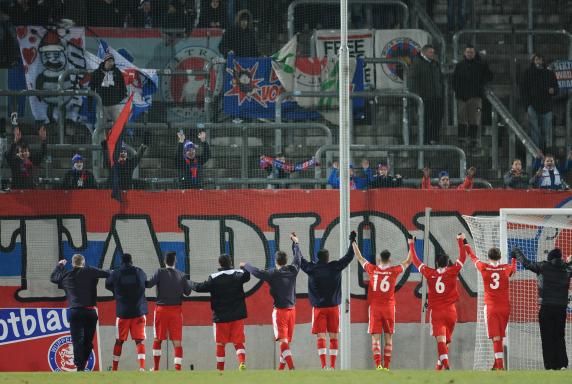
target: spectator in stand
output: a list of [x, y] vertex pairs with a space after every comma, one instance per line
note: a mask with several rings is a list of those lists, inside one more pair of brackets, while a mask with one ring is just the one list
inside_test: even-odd
[[409, 71], [408, 82], [408, 89], [412, 92], [418, 94], [423, 100], [425, 108], [425, 142], [432, 144], [436, 144], [439, 139], [439, 133], [442, 121], [444, 104], [443, 99], [443, 82], [441, 74], [440, 64], [436, 59], [436, 51], [432, 45], [425, 45], [418, 56], [414, 58]]
[[[31, 0], [17, 0], [13, 2], [12, 1], [11, 5], [5, 8], [7, 14], [8, 14], [10, 21], [14, 26], [27, 25], [36, 25], [40, 24], [40, 16], [35, 8]], [[6, 4], [2, 4], [3, 9]]]
[[[143, 157], [147, 148], [148, 148], [145, 144], [141, 144], [135, 155], [129, 156], [126, 144], [122, 142], [122, 146], [119, 154], [119, 158], [116, 164], [117, 164], [119, 175], [119, 189], [124, 190], [133, 189], [133, 173], [135, 169], [139, 164], [140, 161]], [[107, 142], [103, 141], [101, 144], [103, 148], [104, 159], [109, 160]], [[112, 185], [111, 174], [108, 181], [109, 187]], [[107, 162], [107, 166], [109, 167], [109, 162]]]
[[[331, 168], [327, 183], [334, 189], [339, 189], [340, 185], [339, 163], [336, 161], [334, 161]], [[350, 187], [351, 190], [359, 190], [366, 189], [367, 185], [364, 180], [360, 178], [355, 176], [352, 163], [349, 165]]]
[[38, 133], [41, 141], [41, 150], [30, 153], [29, 145], [22, 140], [22, 134], [19, 127], [15, 124], [14, 129], [14, 141], [5, 156], [7, 163], [11, 169], [12, 177], [11, 189], [35, 189], [36, 179], [33, 175], [34, 166], [38, 167], [46, 155], [47, 149], [47, 135], [45, 127], [41, 126]]
[[150, 0], [141, 0], [140, 6], [135, 14], [134, 21], [134, 26], [138, 28], [154, 28], [158, 27], [155, 16], [155, 14], [152, 9], [152, 5]]
[[527, 109], [529, 125], [532, 139], [542, 151], [546, 151], [546, 137], [553, 125], [552, 98], [558, 93], [558, 84], [554, 72], [546, 68], [543, 55], [534, 54], [531, 59], [530, 67], [524, 73], [520, 82], [521, 94]]
[[482, 61], [480, 56], [472, 45], [468, 45], [464, 51], [464, 59], [455, 65], [452, 81], [452, 86], [457, 98], [458, 104], [459, 139], [464, 138], [467, 142], [468, 146], [478, 143], [476, 135], [481, 122], [482, 98], [484, 86], [493, 79], [493, 75], [486, 62]]
[[554, 156], [550, 154], [545, 155], [543, 159], [539, 157], [534, 162], [532, 168], [533, 170], [537, 170], [530, 180], [530, 185], [534, 188], [554, 190], [558, 190], [567, 189], [568, 187], [563, 179], [564, 174], [572, 167], [572, 151], [570, 151], [564, 166], [560, 169], [556, 166]]
[[[290, 173], [286, 172], [285, 167], [274, 166], [274, 162], [270, 163], [263, 160], [267, 157], [261, 156], [260, 166], [267, 171], [268, 174], [267, 178], [272, 179], [285, 179], [290, 177]], [[280, 153], [275, 156], [275, 161], [286, 165], [286, 157]], [[276, 189], [287, 188], [287, 185], [273, 184], [269, 184], [267, 188], [270, 189]]]
[[169, 0], [167, 5], [167, 9], [160, 19], [160, 24], [161, 28], [182, 29], [188, 27], [186, 18], [183, 10], [179, 9], [178, 5], [176, 0]]
[[401, 187], [403, 182], [402, 175], [398, 174], [394, 176], [389, 175], [389, 166], [380, 162], [378, 165], [377, 173], [372, 179], [368, 186], [372, 189], [379, 188], [392, 188]]
[[[438, 186], [434, 188], [431, 184], [431, 180], [430, 177], [431, 171], [427, 166], [423, 170], [423, 175], [421, 187], [423, 189], [451, 189], [449, 173], [444, 170], [439, 173], [438, 178]], [[473, 188], [475, 173], [476, 175], [476, 167], [471, 167], [467, 170], [467, 174], [462, 184], [461, 184], [455, 189], [462, 190], [470, 190]]]
[[115, 0], [89, 0], [87, 3], [88, 21], [88, 25], [92, 27], [123, 27], [124, 16], [120, 8], [119, 1]]
[[127, 90], [123, 76], [120, 70], [115, 65], [114, 55], [109, 52], [105, 54], [103, 61], [96, 70], [92, 73], [90, 83], [90, 88], [101, 96], [103, 105], [103, 113], [105, 122], [111, 121], [113, 123], [116, 121], [123, 107], [121, 103], [127, 94]]
[[249, 10], [243, 9], [237, 13], [235, 23], [236, 24], [226, 30], [221, 40], [219, 47], [219, 51], [226, 57], [229, 52], [234, 52], [235, 57], [258, 57], [259, 53], [256, 41], [256, 37], [252, 20], [252, 15]]
[[227, 26], [227, 11], [225, 5], [221, 4], [221, 0], [215, 0], [205, 1], [203, 0], [200, 13], [198, 25], [199, 28], [218, 28], [225, 29]]
[[91, 171], [84, 169], [84, 161], [83, 157], [79, 154], [75, 154], [72, 158], [72, 169], [68, 171], [65, 175], [63, 183], [63, 188], [67, 190], [76, 189], [96, 189], [96, 182], [94, 176]]
[[178, 139], [178, 144], [176, 154], [176, 163], [179, 170], [180, 184], [181, 188], [186, 189], [190, 188], [195, 189], [199, 189], [203, 187], [201, 175], [203, 165], [210, 159], [210, 147], [206, 139], [206, 133], [204, 130], [200, 130], [197, 136], [200, 142], [202, 149], [202, 154], [197, 154], [197, 147], [193, 142], [186, 140], [182, 130], [177, 133]]
[[506, 188], [513, 189], [529, 189], [529, 177], [525, 170], [522, 169], [522, 163], [520, 159], [515, 159], [510, 170], [505, 173], [504, 178], [504, 184]]
[[369, 184], [372, 180], [374, 176], [374, 172], [372, 168], [370, 166], [370, 162], [366, 159], [362, 159], [361, 164], [361, 168], [357, 170], [356, 177], [362, 179], [361, 183], [365, 186], [369, 185]]

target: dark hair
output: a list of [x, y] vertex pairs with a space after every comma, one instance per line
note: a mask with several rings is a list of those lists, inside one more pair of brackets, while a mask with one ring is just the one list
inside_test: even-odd
[[286, 265], [287, 261], [287, 256], [285, 252], [281, 251], [276, 251], [275, 256], [276, 264], [282, 266]]
[[475, 49], [475, 46], [471, 44], [467, 44], [464, 49]]
[[329, 251], [325, 249], [320, 249], [317, 254], [317, 257], [319, 261], [324, 262], [328, 262], [329, 260]]
[[390, 258], [391, 254], [388, 250], [384, 250], [380, 253], [380, 257], [382, 262], [387, 262]]
[[449, 256], [446, 254], [438, 254], [435, 260], [436, 267], [439, 268], [443, 268], [448, 266], [449, 264]]
[[550, 157], [550, 159], [551, 157], [554, 161], [555, 157], [553, 154], [545, 154], [543, 160], [545, 160], [545, 159]]
[[131, 264], [132, 262], [132, 255], [128, 253], [123, 253], [121, 258], [122, 262], [123, 263], [127, 264]]
[[429, 44], [425, 44], [427, 45], [424, 45], [421, 49], [423, 52], [429, 49], [435, 49], [433, 45]]
[[489, 249], [488, 253], [488, 257], [490, 260], [497, 261], [501, 259], [501, 252], [498, 248], [494, 247], [493, 247]]
[[174, 251], [170, 251], [166, 253], [165, 260], [166, 265], [172, 267], [175, 265], [176, 259], [176, 252]]
[[223, 268], [230, 268], [232, 263], [231, 264], [231, 259], [229, 255], [227, 254], [223, 254], [219, 257], [218, 262], [219, 260], [219, 265]]

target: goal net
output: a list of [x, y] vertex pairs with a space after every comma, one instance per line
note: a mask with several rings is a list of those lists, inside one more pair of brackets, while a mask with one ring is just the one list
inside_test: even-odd
[[[510, 253], [513, 247], [519, 247], [530, 261], [545, 261], [549, 251], [556, 247], [560, 248], [564, 255], [570, 255], [572, 251], [572, 209], [501, 209], [499, 217], [479, 217], [463, 216], [469, 227], [473, 238], [475, 251], [478, 257], [484, 261], [489, 247], [498, 247], [502, 250], [503, 262], [508, 262]], [[511, 278], [510, 287], [511, 312], [507, 333], [507, 337], [504, 341], [507, 352], [507, 368], [513, 370], [544, 369], [538, 319], [537, 282], [536, 275], [518, 264], [517, 273]], [[478, 282], [477, 323], [475, 340], [474, 370], [489, 370], [494, 360], [492, 344], [487, 335], [484, 311], [484, 293], [482, 281], [479, 273]], [[566, 329], [566, 342], [568, 351], [572, 349], [572, 311], [569, 301]]]

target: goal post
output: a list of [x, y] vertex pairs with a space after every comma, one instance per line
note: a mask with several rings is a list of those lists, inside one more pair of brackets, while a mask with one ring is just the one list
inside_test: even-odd
[[[463, 216], [471, 232], [477, 256], [482, 260], [486, 259], [487, 251], [492, 247], [497, 247], [501, 250], [503, 262], [510, 262], [510, 253], [514, 247], [519, 247], [527, 258], [532, 261], [545, 261], [549, 251], [557, 247], [561, 249], [564, 255], [572, 255], [572, 209], [557, 208], [545, 209], [510, 208], [500, 210], [499, 216], [485, 216], [481, 217]], [[540, 333], [538, 322], [537, 277], [534, 273], [524, 269], [519, 262], [516, 274], [510, 279], [510, 290], [511, 312], [505, 340], [506, 360], [507, 368], [513, 370], [544, 369], [543, 363]], [[492, 342], [487, 338], [484, 310], [484, 292], [481, 276], [478, 272], [477, 319], [475, 338], [474, 370], [487, 370], [491, 368], [493, 360]], [[569, 306], [566, 325], [566, 343], [568, 349], [572, 348], [572, 311]]]

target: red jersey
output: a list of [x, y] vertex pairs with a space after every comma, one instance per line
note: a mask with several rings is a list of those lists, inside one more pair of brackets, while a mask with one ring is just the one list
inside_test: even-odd
[[413, 255], [412, 260], [414, 264], [419, 270], [422, 275], [427, 279], [428, 289], [428, 305], [430, 309], [437, 309], [449, 306], [457, 301], [459, 297], [457, 286], [457, 277], [463, 265], [466, 258], [466, 254], [462, 240], [459, 240], [459, 248], [460, 254], [458, 259], [453, 266], [449, 266], [437, 269], [431, 268], [426, 265], [419, 260], [413, 246], [411, 249]]
[[364, 265], [364, 270], [369, 274], [368, 297], [368, 301], [371, 306], [391, 306], [395, 305], [395, 287], [397, 278], [404, 270], [402, 265], [383, 267], [366, 262]]
[[516, 259], [513, 258], [511, 264], [501, 264], [495, 265], [484, 262], [478, 259], [469, 245], [467, 244], [465, 247], [476, 267], [480, 272], [483, 280], [484, 292], [484, 301], [487, 306], [510, 307], [509, 298], [509, 278], [516, 270]]

